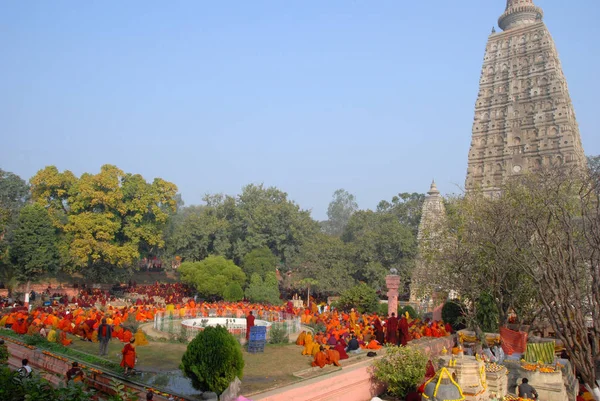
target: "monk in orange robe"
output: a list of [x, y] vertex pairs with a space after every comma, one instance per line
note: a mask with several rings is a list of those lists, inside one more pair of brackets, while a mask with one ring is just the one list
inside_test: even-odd
[[121, 340], [122, 342], [129, 343], [133, 336], [132, 332], [129, 330], [125, 330], [123, 333], [122, 339]]
[[125, 370], [125, 375], [129, 375], [130, 371], [134, 369], [136, 357], [136, 351], [134, 345], [134, 339], [131, 339], [124, 347], [121, 352], [122, 354], [122, 360], [120, 364]]
[[339, 362], [340, 358], [340, 355], [338, 351], [334, 349], [328, 349], [326, 352], [329, 363], [334, 365], [337, 366], [341, 366]]
[[72, 342], [72, 340], [68, 339], [66, 333], [67, 332], [61, 331], [59, 335], [59, 339], [60, 343], [64, 346], [69, 346]]
[[314, 367], [318, 366], [322, 368], [329, 363], [328, 356], [323, 347], [321, 347], [319, 352], [316, 353], [314, 357], [314, 361], [312, 362], [312, 366]]

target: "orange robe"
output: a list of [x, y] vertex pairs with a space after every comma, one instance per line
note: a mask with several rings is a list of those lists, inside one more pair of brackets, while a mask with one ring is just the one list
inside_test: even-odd
[[315, 356], [313, 363], [312, 361], [312, 366], [314, 367], [318, 366], [322, 368], [329, 363], [327, 353], [323, 351], [319, 351]]
[[326, 351], [328, 360], [330, 364], [332, 364], [336, 366], [341, 366], [339, 362], [340, 358], [340, 355], [338, 351], [334, 349], [330, 349]]
[[136, 352], [134, 347], [129, 343], [127, 343], [121, 352], [122, 354], [122, 360], [120, 366], [123, 367], [128, 367], [132, 369], [134, 368], [136, 356]]
[[61, 343], [63, 346], [67, 346], [71, 344], [72, 342], [72, 340], [68, 339], [66, 333], [67, 332], [61, 331], [59, 337], [59, 339]]

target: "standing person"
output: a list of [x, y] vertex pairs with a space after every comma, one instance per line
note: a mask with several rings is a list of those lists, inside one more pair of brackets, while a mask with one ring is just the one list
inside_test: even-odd
[[99, 353], [100, 356], [108, 355], [108, 344], [112, 336], [112, 326], [109, 325], [106, 318], [103, 318], [101, 323], [98, 328], [98, 340], [100, 344]]
[[538, 398], [538, 394], [534, 387], [528, 384], [528, 380], [527, 378], [523, 378], [522, 380], [522, 384], [518, 386], [518, 393], [519, 397], [523, 398], [536, 399]]
[[252, 327], [254, 326], [255, 318], [252, 311], [250, 311], [246, 317], [246, 340], [249, 340], [250, 332]]
[[409, 341], [409, 327], [408, 322], [405, 316], [403, 315], [398, 324], [399, 332], [399, 345], [406, 346], [408, 341]]
[[388, 318], [385, 326], [386, 330], [386, 341], [389, 345], [390, 344], [396, 345], [397, 343], [398, 319], [395, 317], [395, 313], [392, 312], [390, 317]]
[[134, 344], [135, 340], [134, 338], [131, 338], [130, 342], [125, 345], [121, 352], [122, 354], [122, 360], [120, 366], [125, 369], [125, 375], [129, 375], [133, 370], [135, 365], [136, 357], [136, 352]]

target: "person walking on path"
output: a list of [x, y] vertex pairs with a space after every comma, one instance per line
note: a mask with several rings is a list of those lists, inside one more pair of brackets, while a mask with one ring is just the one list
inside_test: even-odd
[[113, 331], [111, 326], [107, 324], [106, 318], [103, 318], [101, 323], [98, 328], [98, 339], [100, 344], [99, 355], [102, 356], [108, 355], [108, 344], [112, 336], [112, 331]]
[[125, 345], [121, 352], [122, 354], [122, 360], [120, 366], [124, 368], [126, 376], [130, 374], [133, 370], [135, 366], [136, 358], [136, 352], [134, 344], [135, 340], [133, 337], [128, 344]]

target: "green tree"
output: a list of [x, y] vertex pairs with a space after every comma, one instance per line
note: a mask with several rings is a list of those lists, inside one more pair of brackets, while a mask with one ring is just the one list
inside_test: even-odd
[[360, 284], [343, 292], [338, 302], [338, 307], [344, 310], [348, 310], [351, 308], [355, 308], [361, 313], [369, 313], [378, 311], [379, 302], [379, 298], [375, 290], [367, 285], [366, 283], [360, 283]]
[[[13, 173], [4, 171], [0, 168], [0, 268], [7, 268], [7, 253], [8, 245], [11, 239], [11, 233], [17, 222], [21, 208], [25, 205], [29, 197], [29, 188], [25, 181]], [[4, 282], [6, 279], [2, 279]]]
[[377, 205], [377, 212], [382, 213], [390, 213], [397, 217], [400, 223], [410, 228], [414, 235], [416, 235], [418, 231], [425, 195], [418, 193], [401, 193], [392, 198], [391, 202], [383, 200]]
[[219, 394], [226, 390], [232, 381], [237, 377], [241, 379], [243, 375], [244, 362], [240, 345], [234, 337], [222, 326], [208, 327], [201, 331], [189, 344], [187, 349], [182, 358], [180, 367], [186, 377], [190, 378], [194, 387], [202, 391], [212, 391]]
[[452, 299], [454, 300], [449, 300], [443, 305], [442, 310], [442, 320], [445, 322], [450, 324], [455, 331], [459, 330], [464, 328], [464, 312], [466, 309], [464, 305], [457, 299]]
[[252, 302], [257, 303], [266, 303], [276, 305], [281, 304], [281, 302], [277, 279], [275, 273], [271, 272], [266, 274], [264, 282], [258, 273], [254, 273], [251, 277], [249, 286], [246, 290], [246, 298]]
[[243, 300], [244, 296], [243, 290], [239, 283], [234, 281], [228, 284], [224, 291], [223, 296], [224, 300], [230, 302], [237, 302]]
[[125, 173], [113, 165], [103, 165], [99, 174], [84, 173], [79, 179], [68, 171], [61, 173], [53, 166], [41, 170], [31, 179], [33, 200], [37, 203], [47, 208], [56, 227], [60, 229], [61, 239], [60, 248], [63, 264], [67, 267], [83, 270], [87, 277], [93, 279], [111, 279], [111, 272], [131, 268], [144, 252], [153, 253], [164, 245], [163, 238], [163, 230], [170, 215], [175, 209], [177, 202], [175, 185], [159, 178], [154, 179], [152, 183], [147, 183], [141, 175]]
[[15, 268], [19, 281], [26, 283], [26, 301], [28, 301], [28, 296], [31, 282], [39, 279], [44, 275], [56, 271], [59, 266], [59, 258], [58, 249], [56, 245], [57, 239], [56, 230], [47, 212], [41, 205], [26, 205], [21, 210], [10, 249], [10, 259]]
[[304, 244], [300, 252], [294, 260], [292, 264], [292, 276], [295, 280], [292, 286], [298, 288], [307, 288], [301, 283], [303, 279], [309, 278], [315, 280], [316, 284], [312, 286], [314, 290], [323, 295], [338, 295], [342, 292], [354, 286], [357, 283], [353, 276], [357, 269], [354, 263], [353, 253], [351, 245], [344, 243], [340, 238], [331, 236], [323, 233], [318, 233], [313, 239]]
[[386, 354], [382, 359], [375, 361], [374, 366], [374, 376], [380, 381], [386, 384], [388, 392], [399, 398], [404, 399], [409, 392], [414, 391], [423, 379], [425, 375], [428, 358], [422, 351], [417, 348], [411, 347], [404, 347], [388, 346]]
[[343, 235], [342, 240], [351, 246], [355, 268], [353, 275], [356, 280], [365, 282], [376, 288], [383, 288], [385, 277], [391, 268], [397, 269], [400, 276], [406, 279], [410, 277], [413, 268], [417, 249], [416, 242], [416, 237], [407, 226], [402, 224], [392, 213], [378, 213], [369, 210], [365, 211], [359, 211], [352, 215]]
[[499, 313], [497, 304], [491, 295], [487, 293], [482, 293], [476, 303], [476, 318], [478, 325], [483, 332], [495, 333], [498, 332], [498, 325]]
[[323, 231], [334, 236], [341, 236], [352, 214], [358, 210], [358, 205], [355, 199], [355, 196], [343, 189], [337, 189], [333, 195], [333, 199], [329, 204], [327, 213], [328, 217], [327, 221], [323, 222]]
[[216, 297], [223, 298], [227, 287], [232, 282], [236, 282], [240, 287], [244, 285], [246, 277], [241, 268], [235, 265], [233, 261], [228, 260], [221, 256], [210, 256], [199, 262], [186, 262], [182, 263], [179, 269], [181, 281], [188, 284], [193, 285], [200, 294], [205, 297]]
[[227, 258], [233, 259], [233, 247], [231, 243], [231, 223], [222, 213], [224, 208], [206, 205], [185, 207], [172, 217], [170, 223], [170, 230], [166, 239], [167, 245], [167, 252], [172, 256], [179, 256], [185, 261], [201, 261], [210, 255], [221, 255]]
[[279, 262], [277, 258], [268, 247], [261, 247], [253, 250], [244, 256], [243, 261], [243, 269], [246, 275], [250, 278], [255, 273], [259, 274], [263, 278], [265, 278], [267, 273], [272, 272], [274, 273]]
[[319, 231], [318, 223], [310, 217], [310, 211], [303, 210], [293, 201], [288, 200], [286, 193], [274, 187], [265, 188], [262, 184], [258, 185], [251, 184], [244, 187], [241, 194], [237, 198], [235, 208], [235, 217], [233, 221], [233, 229], [231, 241], [234, 245], [234, 260], [242, 260], [245, 255], [254, 249], [266, 246], [286, 265], [289, 260], [299, 253], [303, 244]]

